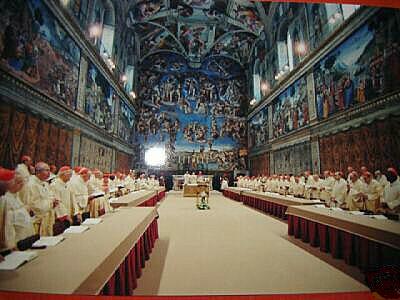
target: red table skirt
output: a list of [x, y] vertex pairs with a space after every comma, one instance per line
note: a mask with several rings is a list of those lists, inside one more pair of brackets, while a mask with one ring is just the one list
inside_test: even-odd
[[239, 194], [231, 191], [225, 190], [223, 190], [223, 194], [224, 196], [236, 201], [241, 201], [241, 198]]
[[287, 206], [282, 205], [271, 202], [254, 197], [250, 196], [242, 195], [241, 198], [242, 198], [242, 202], [246, 205], [252, 207], [265, 213], [267, 213], [273, 215], [282, 219], [286, 219], [287, 218], [285, 214], [287, 209]]
[[142, 270], [145, 266], [145, 261], [149, 259], [150, 255], [155, 244], [156, 239], [158, 239], [158, 230], [157, 219], [154, 219], [144, 233], [133, 247], [125, 258], [125, 259], [117, 269], [103, 288], [100, 295], [132, 295], [134, 290], [137, 286], [137, 278], [140, 278], [142, 274]]
[[300, 238], [304, 242], [310, 243], [312, 247], [319, 247], [322, 252], [330, 252], [334, 258], [344, 259], [347, 264], [357, 266], [362, 270], [369, 270], [388, 265], [400, 265], [400, 250], [396, 249], [338, 229], [322, 224], [317, 223], [297, 216], [288, 215], [288, 234], [296, 238]]
[[156, 195], [152, 197], [139, 205], [137, 206], [144, 207], [153, 207], [157, 204], [158, 200], [158, 196]]
[[165, 196], [166, 192], [164, 191], [162, 191], [158, 193], [158, 201], [161, 201]]

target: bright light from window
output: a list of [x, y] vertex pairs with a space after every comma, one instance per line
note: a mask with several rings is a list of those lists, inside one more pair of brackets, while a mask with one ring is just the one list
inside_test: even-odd
[[161, 166], [165, 164], [166, 157], [164, 148], [156, 147], [152, 147], [154, 148], [151, 148], [145, 152], [145, 161], [148, 166]]
[[305, 43], [301, 42], [298, 42], [295, 47], [295, 50], [297, 54], [301, 55], [305, 55], [307, 51], [307, 47], [306, 47]]
[[270, 87], [267, 81], [263, 81], [261, 84], [261, 89], [264, 95], [270, 90]]
[[95, 38], [99, 37], [100, 36], [102, 32], [102, 28], [101, 28], [100, 24], [95, 23], [97, 24], [92, 24], [89, 28], [89, 33], [90, 37]]
[[62, 5], [66, 7], [69, 5], [70, 0], [61, 0]]

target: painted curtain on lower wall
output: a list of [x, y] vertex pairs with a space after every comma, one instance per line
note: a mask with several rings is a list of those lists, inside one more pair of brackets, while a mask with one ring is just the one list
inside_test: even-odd
[[35, 115], [21, 111], [10, 105], [8, 103], [0, 102], [0, 138], [2, 142], [0, 145], [0, 162], [1, 166], [9, 168], [15, 168], [20, 161], [21, 155], [27, 155], [31, 156], [34, 162], [44, 161], [50, 164], [54, 164], [58, 167], [65, 165], [70, 165], [71, 161], [72, 137], [72, 131], [68, 129], [63, 128], [59, 125], [44, 119], [40, 116]]
[[293, 174], [297, 175], [307, 170], [311, 170], [312, 168], [311, 149], [311, 145], [309, 141], [301, 143], [287, 147], [273, 152], [274, 168], [274, 174]]
[[400, 148], [400, 117], [394, 117], [381, 121], [377, 121], [368, 125], [320, 138], [319, 145], [321, 164], [321, 170], [337, 170], [346, 171], [347, 165], [359, 170], [361, 166], [365, 166], [371, 171], [379, 170], [383, 171], [392, 166], [399, 168], [400, 164], [399, 158]]
[[108, 172], [112, 171], [112, 159], [113, 157], [112, 152], [112, 148], [106, 146], [92, 140], [84, 136], [81, 136], [80, 150], [79, 157], [80, 157], [79, 164], [84, 167], [91, 168], [91, 169], [96, 168], [104, 172]]
[[269, 163], [270, 159], [269, 152], [249, 158], [251, 159], [249, 159], [251, 174], [252, 176], [265, 175], [269, 175], [270, 173], [270, 165]]
[[125, 153], [123, 152], [117, 151], [116, 156], [116, 165], [115, 170], [120, 172], [129, 173], [129, 170], [133, 168], [132, 166], [133, 162], [133, 156]]

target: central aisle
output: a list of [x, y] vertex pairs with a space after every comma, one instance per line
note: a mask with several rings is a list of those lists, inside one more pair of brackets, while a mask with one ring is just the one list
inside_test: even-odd
[[181, 192], [170, 192], [159, 208], [159, 227], [160, 239], [156, 241], [150, 261], [147, 261], [142, 277], [138, 280], [138, 288], [134, 290], [135, 295], [206, 295], [293, 293], [328, 292], [365, 291], [367, 287], [290, 242], [287, 238], [287, 224], [251, 209], [224, 197], [219, 192], [212, 192], [210, 198], [211, 210], [200, 211], [195, 208], [195, 198], [183, 198]]

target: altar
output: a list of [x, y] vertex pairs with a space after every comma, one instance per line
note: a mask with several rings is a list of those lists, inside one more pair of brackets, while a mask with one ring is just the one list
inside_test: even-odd
[[186, 197], [195, 197], [202, 192], [208, 193], [210, 189], [210, 187], [208, 183], [198, 183], [196, 184], [185, 184], [183, 187], [183, 196]]

